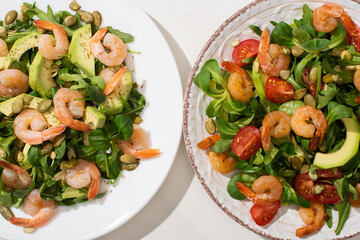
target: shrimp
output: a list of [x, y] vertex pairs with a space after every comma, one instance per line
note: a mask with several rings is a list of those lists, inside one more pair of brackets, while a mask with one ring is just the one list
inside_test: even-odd
[[311, 201], [311, 206], [312, 207], [308, 208], [299, 207], [299, 214], [302, 219], [307, 226], [300, 228], [296, 230], [296, 236], [301, 238], [318, 231], [322, 228], [325, 223], [326, 218], [327, 220], [327, 215], [322, 204], [315, 201]]
[[[116, 66], [122, 64], [127, 54], [127, 48], [124, 42], [119, 38], [115, 35], [110, 33], [106, 33], [107, 29], [106, 27], [97, 31], [89, 41], [90, 50], [93, 56], [101, 62], [107, 66]], [[104, 46], [110, 50], [110, 52], [105, 50]], [[101, 40], [104, 40], [102, 45]]]
[[70, 169], [66, 169], [65, 172], [66, 172], [65, 179], [66, 183], [72, 187], [77, 189], [81, 188], [86, 187], [90, 184], [87, 196], [89, 200], [94, 199], [97, 195], [100, 183], [100, 179], [101, 175], [99, 170], [95, 164], [87, 161], [85, 160], [79, 159], [76, 167]]
[[241, 182], [236, 182], [236, 185], [240, 192], [248, 199], [253, 201], [253, 203], [257, 204], [261, 204], [274, 202], [280, 199], [282, 195], [283, 189], [283, 187], [279, 180], [274, 176], [270, 175], [265, 175], [267, 176], [260, 176], [257, 180], [256, 179], [252, 185], [252, 190], [243, 183]]
[[1, 180], [8, 186], [15, 189], [26, 189], [31, 185], [32, 179], [30, 175], [26, 170], [21, 167], [11, 163], [1, 160], [0, 161], [0, 166], [4, 168], [4, 169], [1, 176]]
[[[40, 144], [57, 136], [66, 130], [66, 126], [62, 124], [46, 129], [49, 126], [44, 116], [36, 110], [32, 109], [25, 109], [16, 117], [13, 124], [14, 128], [14, 132], [17, 137], [22, 141], [29, 144], [34, 145]], [[30, 127], [32, 130], [27, 129]]]
[[212, 135], [204, 139], [198, 143], [197, 147], [200, 149], [204, 150], [213, 146], [217, 141], [221, 140], [221, 139], [220, 135], [216, 134], [215, 134], [213, 135]]
[[356, 208], [359, 208], [360, 206], [360, 183], [357, 183], [355, 187], [356, 192], [357, 190], [358, 196], [357, 200], [354, 200], [350, 194], [349, 198], [349, 202], [351, 205], [352, 206]]
[[[354, 74], [353, 81], [354, 85], [359, 92], [360, 90], [360, 69], [357, 69]], [[354, 101], [359, 104], [360, 102], [360, 96], [357, 96]]]
[[272, 76], [278, 77], [280, 73], [281, 70], [285, 70], [288, 69], [290, 62], [290, 56], [285, 55], [281, 50], [280, 46], [276, 44], [270, 44], [270, 37], [268, 29], [266, 29], [262, 32], [261, 36], [259, 48], [258, 59], [261, 69], [265, 74]]
[[117, 87], [125, 73], [127, 69], [127, 67], [123, 67], [116, 73], [115, 73], [111, 70], [108, 68], [106, 68], [100, 71], [98, 75], [102, 77], [103, 77], [104, 82], [105, 84], [105, 88], [103, 89], [103, 93], [106, 95], [108, 95], [114, 91]]
[[327, 3], [322, 6], [314, 10], [313, 15], [313, 24], [316, 31], [328, 33], [336, 29], [337, 27], [337, 23], [336, 19], [338, 19], [343, 25], [347, 31], [349, 38], [351, 44], [354, 45], [356, 51], [360, 53], [360, 28], [354, 23], [350, 17], [342, 7], [336, 4], [332, 3]]
[[[308, 105], [302, 106], [296, 109], [291, 118], [290, 123], [293, 131], [298, 135], [307, 138], [312, 138], [310, 142], [309, 149], [314, 152], [318, 146], [322, 141], [328, 126], [324, 115], [322, 111], [315, 108], [315, 107]], [[311, 119], [313, 123], [307, 123]]]
[[8, 49], [6, 42], [2, 39], [0, 37], [0, 57], [5, 57], [8, 53], [9, 52]]
[[290, 119], [291, 118], [286, 112], [280, 111], [274, 111], [269, 113], [264, 117], [264, 118], [262, 122], [262, 127], [260, 128], [262, 137], [262, 143], [264, 150], [269, 150], [271, 141], [270, 140], [270, 136], [274, 137], [275, 138], [280, 138], [284, 137], [289, 134], [291, 130]]
[[228, 80], [228, 88], [230, 93], [232, 97], [242, 102], [248, 102], [253, 95], [253, 88], [254, 86], [252, 80], [245, 70], [233, 63], [228, 61], [223, 61], [222, 65], [227, 71], [231, 72], [231, 74]]
[[26, 218], [12, 217], [8, 220], [13, 224], [25, 227], [37, 228], [45, 224], [53, 217], [56, 212], [56, 206], [54, 200], [47, 201], [41, 198], [39, 189], [34, 189], [27, 195], [24, 201], [24, 212], [27, 214], [32, 216], [32, 218]]
[[82, 118], [85, 108], [85, 100], [73, 100], [79, 97], [79, 99], [84, 98], [82, 94], [77, 90], [71, 90], [67, 88], [60, 88], [56, 93], [53, 98], [54, 108], [54, 113], [61, 123], [69, 127], [78, 131], [89, 132], [91, 131], [91, 128], [83, 122], [73, 119], [76, 118]]
[[148, 139], [146, 135], [146, 133], [141, 127], [134, 123], [133, 128], [133, 134], [130, 139], [130, 141], [128, 140], [119, 140], [117, 141], [119, 149], [125, 154], [130, 155], [131, 155], [138, 159], [150, 158], [158, 156], [160, 154], [160, 150], [158, 149], [149, 149], [148, 146], [148, 142], [147, 144]]
[[15, 69], [6, 69], [1, 71], [0, 72], [0, 96], [3, 97], [11, 95], [9, 96], [15, 96], [19, 95], [23, 93], [26, 93], [29, 87], [29, 80], [26, 74], [25, 74], [19, 70]]
[[61, 26], [51, 22], [42, 20], [34, 20], [34, 25], [42, 29], [53, 31], [56, 43], [54, 47], [52, 36], [45, 34], [40, 35], [38, 39], [38, 46], [39, 50], [43, 56], [47, 59], [59, 59], [63, 56], [61, 55], [66, 55], [69, 47], [69, 42], [68, 37], [66, 32]]
[[226, 174], [231, 172], [235, 169], [235, 165], [239, 161], [234, 158], [230, 156], [229, 156], [228, 152], [218, 153], [216, 153], [212, 151], [209, 152], [209, 157], [210, 163], [213, 169], [218, 172], [222, 174]]

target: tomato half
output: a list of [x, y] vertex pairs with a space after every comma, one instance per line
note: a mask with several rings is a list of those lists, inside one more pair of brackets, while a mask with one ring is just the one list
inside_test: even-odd
[[316, 196], [315, 199], [316, 201], [325, 204], [331, 204], [339, 202], [341, 200], [340, 196], [339, 196], [335, 186], [329, 183], [322, 182], [317, 181], [316, 184], [320, 184], [325, 186], [326, 187], [325, 191], [320, 194], [314, 195]]
[[337, 179], [342, 177], [342, 174], [339, 168], [334, 169], [336, 170], [328, 169], [317, 169], [318, 177], [321, 179]]
[[281, 202], [278, 200], [272, 203], [260, 204], [254, 204], [250, 210], [250, 213], [255, 223], [261, 226], [265, 225], [272, 221], [273, 217], [274, 218], [281, 206]]
[[255, 127], [251, 126], [247, 126], [243, 128], [236, 134], [236, 135], [233, 140], [231, 146], [232, 151], [242, 160], [246, 160], [256, 153], [261, 146], [261, 134], [260, 130]]
[[314, 182], [312, 181], [307, 173], [303, 173], [305, 174], [298, 174], [295, 179], [294, 183], [294, 187], [297, 193], [302, 197], [307, 200], [312, 201], [310, 200], [315, 200], [316, 196], [316, 195], [312, 193], [312, 189], [314, 185]]
[[274, 77], [269, 77], [266, 83], [265, 88], [265, 94], [267, 98], [268, 99], [273, 102], [278, 103], [284, 103], [289, 101], [293, 99], [294, 92], [294, 88], [292, 84], [280, 78]]
[[247, 64], [242, 62], [243, 60], [251, 57], [257, 55], [259, 47], [259, 41], [254, 39], [248, 39], [239, 43], [234, 49], [232, 55], [233, 60], [238, 66], [242, 67], [246, 65]]

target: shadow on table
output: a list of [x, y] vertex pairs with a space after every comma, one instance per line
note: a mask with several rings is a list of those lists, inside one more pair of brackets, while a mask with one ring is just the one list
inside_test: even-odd
[[[110, 233], [100, 238], [101, 240], [118, 239], [139, 239], [147, 235], [159, 226], [174, 210], [181, 201], [190, 185], [194, 175], [193, 171], [189, 162], [184, 143], [182, 135], [178, 151], [175, 158], [174, 163], [167, 177], [157, 193], [145, 207], [136, 215], [122, 226]], [[152, 19], [160, 30], [170, 47], [174, 56], [182, 82], [182, 88], [184, 89], [191, 67], [185, 55], [175, 40], [157, 21], [152, 18]], [[162, 65], [159, 62], [159, 67]]]

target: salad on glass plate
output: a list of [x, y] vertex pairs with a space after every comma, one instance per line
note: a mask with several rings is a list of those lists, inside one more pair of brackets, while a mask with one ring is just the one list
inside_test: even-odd
[[[281, 21], [269, 21], [274, 26], [272, 30], [254, 25], [248, 26], [259, 38], [232, 41], [232, 60], [210, 59], [205, 62], [194, 78], [194, 84], [212, 99], [206, 106], [207, 119], [204, 123], [205, 130], [210, 136], [198, 142], [197, 148], [206, 151], [210, 163], [213, 169], [221, 174], [231, 177], [227, 184], [227, 192], [233, 199], [253, 202], [249, 214], [255, 223], [260, 226], [272, 224], [282, 205], [297, 207], [298, 215], [304, 223], [293, 234], [301, 238], [320, 231], [325, 225], [339, 235], [345, 225], [351, 209], [360, 207], [360, 173], [358, 169], [360, 162], [359, 144], [360, 140], [360, 69], [360, 29], [353, 21], [343, 7], [333, 3], [325, 3], [313, 10], [305, 3], [302, 8], [302, 17], [289, 22]], [[338, 223], [333, 226], [334, 219]]]
[[[115, 184], [123, 171], [132, 171], [138, 167], [140, 159], [156, 157], [160, 154], [160, 149], [150, 149], [147, 133], [140, 125], [143, 120], [139, 115], [143, 110], [146, 103], [145, 96], [138, 91], [141, 87], [133, 80], [131, 71], [124, 62], [128, 52], [137, 53], [127, 48], [126, 43], [134, 41], [134, 36], [111, 27], [101, 27], [101, 13], [97, 11], [91, 13], [83, 10], [75, 0], [70, 5], [70, 9], [56, 12], [49, 6], [46, 12], [38, 8], [35, 3], [24, 3], [19, 14], [14, 10], [10, 11], [0, 23], [0, 161], [1, 170], [0, 191], [0, 214], [12, 224], [24, 227], [24, 233], [30, 233], [52, 220], [57, 211], [58, 206], [69, 206], [106, 196], [106, 191], [99, 191], [101, 179], [105, 179], [108, 184]], [[10, 207], [23, 209], [30, 217], [16, 217]]]

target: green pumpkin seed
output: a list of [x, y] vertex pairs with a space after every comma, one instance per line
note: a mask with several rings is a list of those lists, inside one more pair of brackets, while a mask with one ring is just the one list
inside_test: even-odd
[[306, 94], [307, 93], [307, 89], [305, 88], [301, 88], [303, 89], [299, 89], [294, 92], [293, 99], [295, 100], [299, 100], [303, 98]]
[[69, 160], [74, 159], [76, 159], [76, 152], [73, 146], [71, 146], [68, 148], [67, 155], [67, 156]]
[[81, 6], [78, 4], [76, 0], [74, 0], [70, 3], [69, 7], [71, 10], [76, 11], [80, 10]]
[[136, 116], [133, 121], [134, 124], [140, 124], [143, 120], [140, 116]]
[[42, 147], [41, 152], [44, 156], [45, 155], [50, 154], [54, 147], [53, 144], [54, 143], [48, 142]]
[[305, 164], [301, 167], [300, 173], [302, 173], [300, 174], [307, 173], [309, 172], [309, 165]]
[[124, 170], [131, 171], [137, 168], [139, 164], [139, 162], [136, 163], [124, 164], [123, 163], [121, 169]]
[[290, 76], [290, 70], [282, 70], [281, 69], [280, 74], [281, 79], [285, 80], [289, 78]]
[[310, 94], [309, 93], [305, 95], [304, 100], [305, 105], [309, 105], [315, 107], [316, 107], [316, 101], [314, 97]]
[[16, 19], [18, 15], [17, 11], [13, 10], [9, 11], [5, 16], [5, 24], [9, 25], [9, 24], [13, 23]]
[[85, 11], [79, 10], [78, 12], [80, 16], [80, 18], [83, 22], [88, 23], [92, 23], [94, 19], [93, 15], [90, 13]]
[[55, 148], [60, 146], [64, 140], [65, 140], [66, 136], [65, 134], [61, 134], [57, 136], [56, 136], [53, 142], [53, 144]]
[[326, 190], [326, 187], [323, 185], [320, 184], [313, 186], [312, 191], [313, 194], [320, 194]]
[[318, 179], [318, 175], [316, 170], [308, 173], [310, 178], [312, 181], [316, 181]]
[[302, 159], [301, 156], [293, 156], [289, 157], [290, 164], [293, 169], [297, 171], [300, 171], [302, 167], [302, 164], [304, 160], [302, 156]]
[[293, 56], [298, 57], [302, 55], [304, 51], [304, 49], [300, 46], [294, 46], [291, 48], [291, 52]]
[[216, 125], [214, 120], [209, 118], [205, 121], [205, 127], [206, 131], [210, 134], [214, 134], [216, 131]]
[[15, 160], [20, 163], [21, 162], [24, 160], [24, 155], [22, 151], [18, 150], [16, 150], [14, 156]]
[[51, 107], [53, 102], [51, 101], [53, 100], [46, 99], [48, 100], [44, 100], [39, 103], [37, 107], [37, 111], [41, 113], [44, 113], [49, 110], [50, 106]]
[[94, 10], [92, 14], [93, 16], [93, 21], [94, 25], [98, 27], [100, 26], [102, 21], [102, 17], [100, 13], [100, 12], [95, 10], [95, 12]]
[[285, 55], [289, 56], [291, 52], [292, 51], [288, 48], [290, 47], [284, 46], [282, 46], [281, 49], [282, 53]]
[[76, 16], [73, 15], [69, 15], [65, 17], [63, 23], [64, 25], [69, 27], [70, 26], [74, 25], [77, 21], [78, 20]]
[[4, 148], [2, 147], [0, 147], [0, 156], [3, 160], [4, 159], [6, 158], [7, 154]]
[[17, 114], [21, 112], [23, 108], [24, 104], [24, 102], [23, 98], [19, 97], [15, 99], [12, 104], [11, 108], [13, 113]]
[[137, 161], [134, 156], [125, 154], [120, 157], [120, 161], [123, 163], [136, 163]]
[[317, 82], [318, 72], [318, 66], [316, 66], [312, 68], [309, 75], [309, 78], [311, 82], [315, 83]]
[[6, 207], [7, 206], [0, 205], [0, 212], [3, 217], [4, 217], [8, 222], [10, 218], [13, 217], [14, 217], [14, 215], [10, 208]]

